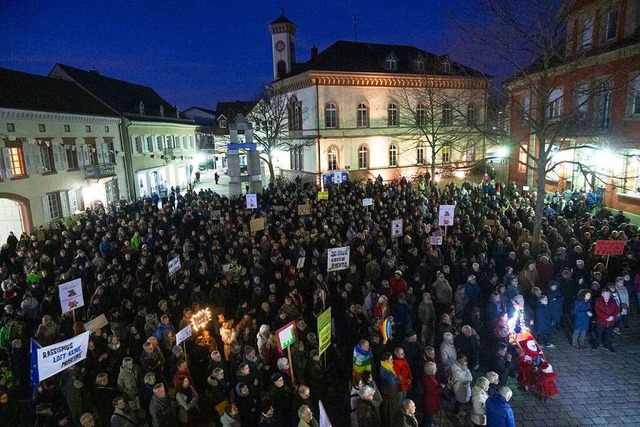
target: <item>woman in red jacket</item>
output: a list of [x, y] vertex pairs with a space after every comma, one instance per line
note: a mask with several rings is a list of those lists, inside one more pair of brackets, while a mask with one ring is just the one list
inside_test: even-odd
[[595, 310], [597, 326], [594, 341], [592, 347], [593, 350], [597, 349], [602, 341], [606, 349], [612, 352], [616, 352], [612, 345], [613, 330], [616, 318], [620, 311], [617, 303], [611, 296], [611, 292], [607, 286], [602, 291], [600, 296], [595, 303]]
[[424, 372], [425, 374], [422, 379], [422, 384], [424, 392], [423, 398], [424, 426], [434, 426], [433, 417], [437, 415], [440, 409], [441, 392], [442, 388], [439, 381], [437, 373], [437, 367], [435, 363], [431, 362], [427, 362], [424, 367]]

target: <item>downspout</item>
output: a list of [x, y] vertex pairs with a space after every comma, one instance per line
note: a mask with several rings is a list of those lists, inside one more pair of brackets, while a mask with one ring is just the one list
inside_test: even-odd
[[128, 128], [132, 122], [123, 116], [122, 124], [119, 128], [121, 141], [124, 154], [124, 162], [126, 179], [126, 183], [130, 201], [137, 200], [135, 181], [132, 162], [131, 142], [129, 137]]
[[318, 81], [317, 78], [315, 83], [316, 91], [316, 134], [317, 156], [317, 168], [318, 166], [317, 179], [322, 187], [321, 159], [320, 140], [320, 131], [319, 112], [320, 108], [319, 101], [319, 88]]

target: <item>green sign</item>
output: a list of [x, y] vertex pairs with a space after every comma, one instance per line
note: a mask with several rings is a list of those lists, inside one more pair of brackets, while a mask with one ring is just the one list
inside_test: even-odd
[[319, 316], [317, 322], [318, 335], [319, 353], [321, 355], [328, 348], [331, 343], [331, 308], [329, 308]]

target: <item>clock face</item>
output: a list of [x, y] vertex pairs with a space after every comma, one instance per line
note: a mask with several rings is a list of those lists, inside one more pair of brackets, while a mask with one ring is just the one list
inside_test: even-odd
[[280, 40], [276, 42], [275, 47], [278, 52], [283, 52], [286, 46], [285, 45], [284, 41]]

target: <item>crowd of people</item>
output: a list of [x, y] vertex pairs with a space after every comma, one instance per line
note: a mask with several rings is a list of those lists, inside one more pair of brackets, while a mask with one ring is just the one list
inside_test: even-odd
[[[31, 234], [10, 235], [0, 252], [3, 313], [0, 319], [0, 418], [9, 425], [27, 420], [30, 425], [49, 426], [317, 426], [325, 405], [334, 424], [361, 427], [432, 426], [445, 419], [465, 425], [514, 426], [514, 415], [508, 403], [516, 386], [545, 400], [558, 393], [553, 369], [543, 348], [553, 348], [559, 330], [571, 329], [575, 349], [604, 347], [614, 353], [613, 336], [624, 332], [633, 294], [640, 309], [640, 236], [621, 213], [613, 217], [607, 210], [588, 214], [585, 200], [575, 200], [566, 218], [564, 206], [545, 212], [540, 245], [533, 244], [535, 194], [519, 194], [513, 186], [449, 184], [440, 188], [433, 182], [416, 184], [403, 178], [386, 184], [380, 179], [330, 186], [328, 200], [317, 200], [318, 187], [312, 183], [288, 182], [267, 187], [258, 197], [258, 209], [247, 209], [244, 197], [228, 198], [207, 190], [170, 193], [156, 201], [147, 198], [89, 210], [48, 229], [40, 227]], [[85, 332], [85, 323], [103, 314], [109, 323], [91, 332], [86, 359], [50, 378], [30, 385], [30, 339], [45, 347]], [[86, 304], [61, 315], [57, 286], [80, 277]], [[320, 355], [316, 319], [330, 307], [332, 316], [332, 345]], [[594, 252], [597, 239], [626, 240], [625, 253], [606, 262]], [[191, 317], [207, 307], [213, 319], [178, 346], [175, 334], [191, 323]], [[345, 270], [327, 271], [328, 248], [350, 247], [349, 265]], [[275, 331], [294, 320], [297, 340], [286, 352], [279, 349]], [[438, 224], [438, 206], [455, 204], [455, 220], [445, 231]], [[403, 219], [402, 237], [391, 237], [391, 221]], [[179, 256], [181, 268], [170, 276], [167, 263]], [[251, 219], [265, 217], [264, 230], [251, 230]], [[35, 419], [18, 419], [19, 405], [34, 413]], [[431, 245], [430, 235], [443, 235], [442, 245]], [[535, 338], [513, 339], [530, 330]], [[373, 206], [363, 207], [364, 198], [373, 198]], [[550, 198], [550, 205], [563, 202]]]

